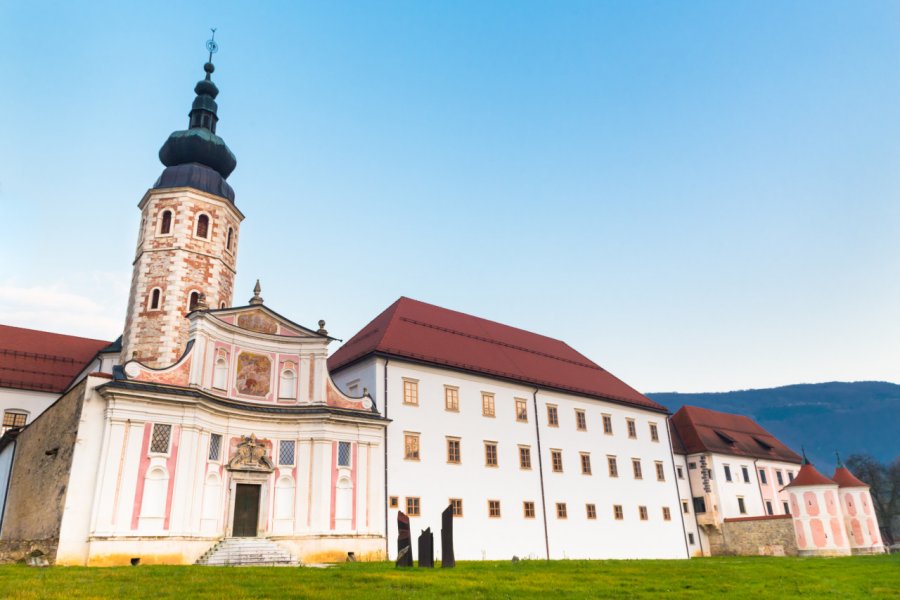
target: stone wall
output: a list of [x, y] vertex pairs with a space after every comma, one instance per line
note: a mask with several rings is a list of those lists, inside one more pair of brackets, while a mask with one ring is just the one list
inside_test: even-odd
[[86, 385], [86, 379], [63, 396], [20, 433], [17, 439], [11, 477], [0, 539], [0, 562], [16, 562], [38, 553], [45, 555], [52, 564], [55, 559], [75, 443], [80, 420]]
[[735, 555], [750, 556], [754, 555], [797, 556], [798, 552], [792, 518], [788, 515], [773, 515], [775, 516], [751, 517], [725, 519], [721, 529], [721, 534], [710, 536], [710, 546], [712, 555]]

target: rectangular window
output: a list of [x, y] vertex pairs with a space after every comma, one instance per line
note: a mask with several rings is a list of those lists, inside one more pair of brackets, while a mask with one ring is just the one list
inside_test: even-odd
[[729, 465], [724, 465], [724, 469], [725, 479], [728, 483], [732, 481], [732, 477], [731, 470]]
[[642, 468], [640, 459], [632, 459], [633, 471], [634, 479], [638, 480], [642, 479]]
[[420, 460], [420, 435], [417, 433], [404, 433], [405, 445], [405, 460], [412, 460], [416, 461]]
[[460, 438], [451, 438], [447, 437], [447, 462], [453, 464], [460, 464], [461, 460], [460, 443]]
[[556, 503], [556, 514], [558, 519], [567, 519], [567, 508], [566, 503]]
[[26, 423], [28, 415], [25, 413], [6, 410], [3, 415], [3, 422], [2, 426], [4, 430], [14, 427], [23, 427]]
[[645, 506], [639, 506], [639, 516], [640, 520], [644, 521], [648, 520], [648, 514], [647, 507]]
[[418, 391], [418, 380], [403, 378], [403, 403], [409, 405], [413, 405], [417, 406], [419, 404]]
[[552, 405], [547, 405], [547, 410], [548, 426], [554, 427], [558, 427], [559, 423], [558, 418], [558, 411], [556, 406]]
[[398, 508], [399, 506], [399, 498], [396, 496], [390, 496], [389, 502], [390, 506], [390, 508]]
[[767, 514], [771, 516], [775, 514], [774, 513], [773, 506], [771, 501], [765, 501]]
[[530, 447], [526, 446], [519, 446], [520, 469], [532, 469], [531, 460]]
[[617, 459], [615, 456], [608, 456], [608, 469], [609, 477], [614, 478], [618, 478]]
[[689, 470], [694, 470], [698, 467], [697, 466], [696, 462], [689, 462], [688, 465]]
[[615, 520], [623, 520], [624, 516], [622, 505], [613, 505], [614, 517]]
[[418, 497], [406, 497], [406, 514], [409, 516], [420, 516], [421, 512], [420, 511], [421, 507], [420, 498]]
[[671, 520], [671, 513], [669, 507], [662, 507], [662, 512], [663, 518], [666, 522]]
[[453, 517], [463, 517], [463, 503], [462, 499], [456, 498], [450, 498], [449, 502], [451, 509], [451, 513]]
[[595, 520], [597, 517], [595, 504], [589, 502], [586, 506], [586, 518], [590, 520]]
[[740, 514], [746, 514], [746, 508], [744, 498], [740, 496], [737, 497], [738, 505], [738, 506]]
[[794, 474], [792, 471], [788, 471], [788, 477], [790, 482], [793, 482], [794, 478]]
[[580, 431], [586, 431], [587, 427], [585, 411], [580, 409], [575, 409], [576, 425], [576, 429]]
[[697, 514], [704, 514], [706, 511], [705, 498], [701, 496], [702, 497], [693, 497], [693, 501], [694, 511]]
[[168, 424], [154, 424], [152, 430], [150, 450], [151, 453], [168, 453], [171, 435], [172, 426]]
[[636, 431], [636, 427], [634, 419], [626, 419], [627, 431], [629, 439], [636, 439], [637, 437]]
[[583, 475], [591, 475], [592, 473], [591, 469], [590, 454], [588, 453], [580, 453], [581, 469]]
[[605, 413], [602, 417], [603, 426], [604, 434], [611, 435], [613, 434], [612, 422], [611, 415]]
[[295, 462], [295, 440], [279, 440], [278, 464], [282, 466], [293, 466]]
[[523, 501], [523, 508], [524, 518], [531, 519], [535, 518], [535, 503], [532, 501]]
[[650, 435], [651, 441], [655, 442], [659, 442], [658, 428], [656, 423], [650, 423], [649, 425]]
[[683, 500], [682, 503], [682, 510], [684, 514], [689, 514], [689, 506], [688, 502]]
[[677, 477], [680, 479], [684, 479], [684, 475], [683, 468], [680, 466], [679, 465], [676, 469], [677, 473]]
[[220, 461], [221, 450], [222, 434], [211, 434], [210, 438], [210, 442], [208, 456], [209, 461]]
[[352, 459], [351, 452], [352, 446], [350, 442], [338, 442], [338, 466], [345, 467], [350, 467]]
[[743, 481], [748, 484], [750, 481], [748, 468], [746, 466], [742, 466], [741, 468]]
[[459, 412], [459, 391], [457, 387], [445, 386], [445, 410], [452, 412]]
[[784, 501], [783, 504], [784, 514], [786, 515], [791, 515], [788, 502]]
[[656, 476], [658, 481], [665, 481], [664, 466], [663, 462], [657, 461], [655, 463]]
[[695, 540], [694, 533], [688, 533], [688, 538], [690, 546], [695, 544]]
[[527, 403], [526, 399], [517, 398], [516, 397], [515, 402], [516, 420], [519, 422], [528, 422]]
[[759, 469], [759, 475], [760, 481], [763, 485], [767, 484], [767, 478], [765, 469]]
[[491, 467], [497, 467], [498, 465], [497, 442], [484, 442], [485, 454], [485, 462], [486, 466]]
[[783, 475], [781, 471], [780, 470], [776, 470], [776, 479], [779, 486], [783, 486], [784, 484]]
[[501, 506], [499, 500], [488, 500], [488, 510], [490, 518], [501, 518]]
[[557, 449], [551, 449], [551, 456], [552, 468], [553, 472], [563, 472], [562, 451]]
[[482, 400], [483, 416], [491, 417], [495, 417], [495, 403], [494, 394], [482, 392]]

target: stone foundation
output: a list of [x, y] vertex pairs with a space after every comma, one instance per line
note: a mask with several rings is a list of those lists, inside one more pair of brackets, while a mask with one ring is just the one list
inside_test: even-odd
[[709, 535], [710, 550], [712, 555], [765, 556], [795, 556], [799, 555], [791, 515], [776, 515], [771, 516], [725, 519], [719, 535]]

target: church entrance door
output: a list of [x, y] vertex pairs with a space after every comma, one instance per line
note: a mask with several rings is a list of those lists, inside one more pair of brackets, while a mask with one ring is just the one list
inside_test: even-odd
[[233, 537], [256, 537], [258, 533], [258, 528], [261, 486], [254, 484], [236, 484], [234, 507], [234, 516], [232, 532]]

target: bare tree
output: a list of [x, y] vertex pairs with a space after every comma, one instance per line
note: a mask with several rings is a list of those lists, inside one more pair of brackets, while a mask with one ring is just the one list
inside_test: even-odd
[[852, 454], [846, 461], [846, 466], [856, 477], [869, 485], [873, 502], [879, 522], [882, 527], [890, 527], [892, 519], [900, 513], [900, 457], [888, 465], [883, 464], [870, 455], [864, 454]]

